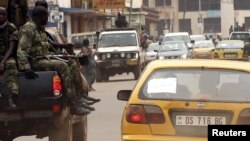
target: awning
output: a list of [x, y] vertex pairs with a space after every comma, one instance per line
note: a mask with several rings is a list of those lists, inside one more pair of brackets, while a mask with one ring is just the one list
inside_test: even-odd
[[59, 10], [59, 12], [64, 12], [66, 14], [82, 14], [90, 13], [94, 12], [91, 10], [80, 8], [68, 8], [60, 7]]

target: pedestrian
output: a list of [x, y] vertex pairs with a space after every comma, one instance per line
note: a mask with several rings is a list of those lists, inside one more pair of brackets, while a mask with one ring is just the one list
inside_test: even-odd
[[83, 46], [81, 52], [78, 54], [85, 56], [87, 56], [88, 60], [88, 63], [82, 67], [83, 73], [87, 81], [91, 91], [95, 91], [95, 89], [93, 87], [93, 83], [95, 82], [96, 76], [96, 64], [94, 58], [94, 54], [93, 56], [92, 50], [93, 49], [89, 48], [89, 44], [90, 44], [88, 39], [84, 39], [83, 42]]
[[14, 98], [18, 95], [19, 91], [18, 84], [18, 71], [16, 63], [16, 61], [14, 53], [16, 50], [18, 39], [17, 29], [13, 23], [8, 22], [7, 17], [7, 12], [6, 8], [2, 7], [0, 7], [0, 62], [0, 75], [4, 74], [4, 80], [6, 91], [5, 91], [7, 95], [8, 99], [8, 107], [12, 108], [16, 108], [16, 106], [14, 102]]
[[44, 30], [44, 26], [47, 24], [48, 18], [48, 13], [47, 9], [41, 6], [38, 6], [33, 9], [32, 14], [32, 21], [27, 22], [19, 31], [19, 40], [17, 53], [17, 57], [19, 70], [24, 72], [27, 79], [34, 79], [38, 76], [33, 70], [55, 70], [59, 73], [62, 78], [63, 86], [64, 93], [70, 105], [70, 110], [71, 114], [76, 115], [85, 115], [91, 113], [89, 112], [95, 109], [88, 108], [88, 110], [86, 106], [79, 102], [80, 100], [76, 94], [76, 90], [74, 86], [74, 79], [73, 81], [74, 72], [70, 72], [69, 66], [65, 62], [51, 59], [47, 57], [48, 53], [48, 49], [50, 48], [48, 38]]

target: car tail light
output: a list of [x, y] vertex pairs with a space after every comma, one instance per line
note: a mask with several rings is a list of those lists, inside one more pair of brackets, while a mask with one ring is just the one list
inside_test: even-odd
[[126, 112], [126, 120], [131, 123], [146, 124], [146, 123], [151, 124], [158, 124], [165, 123], [165, 118], [160, 108], [156, 106], [152, 106], [146, 105], [148, 106], [138, 105], [129, 105]]
[[62, 94], [62, 90], [61, 79], [59, 76], [60, 75], [56, 75], [54, 76], [53, 77], [53, 96], [60, 96]]
[[219, 57], [218, 53], [214, 53], [213, 59], [214, 58], [219, 58]]
[[245, 109], [243, 110], [242, 110], [238, 118], [237, 123], [238, 124], [250, 124], [250, 109]]
[[60, 112], [61, 108], [60, 105], [53, 105], [53, 112], [56, 113]]

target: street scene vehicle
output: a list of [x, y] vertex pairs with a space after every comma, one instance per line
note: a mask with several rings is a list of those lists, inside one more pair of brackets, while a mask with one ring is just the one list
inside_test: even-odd
[[240, 40], [225, 40], [220, 42], [219, 42], [216, 47], [214, 51], [214, 54], [213, 59], [217, 59], [234, 60], [242, 60], [246, 59], [243, 57], [245, 57], [244, 52], [244, 42]]
[[90, 44], [90, 48], [94, 49], [92, 48], [94, 48], [94, 44], [96, 44], [97, 39], [96, 32], [86, 32], [82, 33], [78, 33], [72, 34], [68, 37], [68, 41], [73, 44], [74, 44], [74, 50], [77, 55], [80, 52], [81, 48], [83, 45], [83, 41], [84, 39], [88, 39]]
[[249, 63], [243, 62], [219, 60], [159, 60], [149, 64], [147, 68], [138, 81], [133, 90], [123, 90], [119, 91], [117, 96], [119, 100], [128, 101], [124, 109], [121, 124], [121, 140], [124, 141], [150, 140], [159, 141], [167, 140], [206, 141], [208, 133], [207, 126], [212, 125], [249, 124], [249, 113], [248, 115], [250, 105], [249, 100], [250, 96], [248, 92], [250, 91], [248, 84], [250, 81], [250, 67]]
[[170, 42], [163, 42], [157, 53], [157, 58], [161, 60], [164, 59], [187, 59], [190, 53], [189, 53], [190, 51], [186, 42], [180, 41], [174, 41]]
[[250, 32], [242, 31], [238, 31], [236, 32], [232, 32], [230, 35], [229, 39], [232, 40], [240, 40], [245, 42], [249, 42], [250, 36]]
[[157, 59], [157, 52], [159, 51], [160, 47], [159, 43], [152, 43], [150, 44], [149, 44], [148, 48], [146, 50], [145, 58], [146, 64], [147, 64], [152, 61]]
[[[50, 141], [70, 141], [68, 140], [77, 141], [87, 141], [87, 116], [77, 116], [71, 114], [68, 102], [65, 98], [63, 91], [61, 76], [55, 71], [39, 71], [35, 73], [39, 76], [35, 79], [26, 79], [24, 72], [19, 72], [19, 94], [15, 101], [17, 108], [13, 109], [6, 106], [7, 104], [6, 96], [6, 91], [4, 91], [4, 82], [5, 81], [1, 80], [0, 113], [0, 141], [12, 141], [14, 138], [25, 135], [36, 135], [37, 138], [43, 138], [48, 136]], [[63, 37], [59, 31], [53, 28], [47, 28], [46, 30], [49, 38], [53, 41], [60, 43], [66, 43]], [[67, 61], [68, 58], [76, 58], [72, 55], [58, 54], [59, 50], [49, 57]], [[85, 56], [81, 56], [82, 59]]]
[[135, 29], [127, 28], [119, 28], [115, 29], [107, 29], [102, 31], [99, 36], [96, 50], [95, 59], [97, 65], [96, 72], [97, 70], [96, 81], [101, 82], [99, 81], [103, 81], [107, 81], [109, 80], [109, 76], [113, 76], [116, 74], [128, 73], [132, 72], [134, 75], [134, 79], [138, 79], [141, 73], [141, 71], [143, 67], [144, 61], [144, 57], [142, 57], [142, 53], [139, 40], [137, 31]]
[[188, 32], [178, 32], [176, 33], [168, 33], [164, 35], [163, 42], [179, 41], [183, 41], [187, 43], [188, 47], [191, 48], [193, 47], [192, 42], [194, 41], [191, 41], [190, 36]]
[[192, 58], [196, 59], [200, 58], [201, 59], [212, 59], [213, 57], [213, 52], [215, 48], [215, 47], [212, 41], [210, 40], [206, 40], [202, 41], [196, 41], [194, 44], [193, 52], [192, 54]]

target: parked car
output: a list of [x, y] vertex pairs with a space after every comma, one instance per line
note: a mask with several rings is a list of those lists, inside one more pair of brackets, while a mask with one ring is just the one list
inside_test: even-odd
[[144, 140], [157, 141], [207, 141], [208, 130], [207, 125], [221, 125], [250, 124], [250, 94], [249, 96], [250, 89], [249, 85], [250, 81], [250, 62], [242, 62], [222, 60], [187, 60], [158, 60], [149, 64], [135, 86], [133, 90], [123, 90], [119, 91], [117, 96], [119, 100], [128, 101], [124, 109], [121, 122], [121, 141], [140, 141]]
[[149, 44], [149, 45], [146, 51], [145, 58], [146, 64], [147, 64], [152, 61], [157, 59], [157, 53], [160, 47], [159, 43], [153, 43]]
[[245, 59], [244, 50], [244, 42], [240, 40], [225, 40], [220, 42], [219, 42], [216, 47], [214, 51], [214, 54], [213, 59], [219, 59], [236, 60], [243, 60]]
[[242, 31], [238, 31], [240, 32], [232, 32], [230, 35], [229, 39], [232, 40], [241, 40], [245, 42], [249, 42], [250, 36], [250, 32]]
[[163, 42], [167, 42], [178, 41], [182, 41], [186, 42], [189, 48], [192, 48], [193, 46], [193, 44], [191, 44], [195, 41], [191, 41], [190, 37], [188, 32], [177, 32], [175, 33], [169, 33], [165, 34], [164, 39], [163, 37]]
[[189, 49], [187, 43], [183, 41], [175, 41], [173, 42], [166, 42], [162, 43], [162, 44], [158, 51], [157, 58], [158, 59], [162, 60], [163, 59], [184, 59], [188, 58], [189, 54]]
[[194, 45], [193, 51], [192, 58], [197, 58], [195, 59], [199, 58], [204, 59], [213, 58], [213, 51], [215, 48], [215, 47], [212, 41], [210, 40], [205, 40], [203, 41], [196, 41]]

